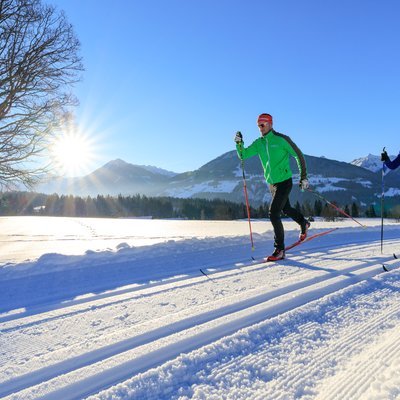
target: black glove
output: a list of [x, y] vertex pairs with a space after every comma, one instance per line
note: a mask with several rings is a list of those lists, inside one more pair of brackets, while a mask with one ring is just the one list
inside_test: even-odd
[[235, 143], [237, 143], [238, 144], [243, 142], [243, 138], [241, 132], [239, 131], [237, 131], [234, 139]]
[[390, 159], [386, 151], [383, 151], [381, 154], [381, 160], [382, 162], [389, 161], [390, 161]]
[[309, 187], [309, 182], [307, 178], [303, 178], [305, 179], [301, 179], [299, 183], [299, 186], [303, 191], [308, 189]]

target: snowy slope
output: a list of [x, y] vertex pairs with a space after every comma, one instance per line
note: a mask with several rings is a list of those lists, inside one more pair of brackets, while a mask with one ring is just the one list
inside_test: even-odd
[[[239, 203], [244, 203], [242, 175], [242, 166], [235, 150], [225, 153], [205, 164], [196, 170], [177, 174], [156, 167], [131, 164], [119, 159], [111, 161], [84, 177], [51, 179], [46, 183], [36, 187], [35, 192], [42, 193], [72, 194], [85, 197], [89, 195], [94, 197], [98, 194], [117, 196], [121, 194], [124, 196], [140, 194], [150, 196], [165, 196], [187, 198], [223, 199]], [[371, 155], [355, 160], [351, 164], [321, 157], [305, 155], [308, 177], [315, 190], [328, 196], [330, 200], [342, 205], [356, 203], [360, 206], [375, 204], [382, 191], [382, 178], [379, 172], [383, 169], [380, 157]], [[248, 196], [253, 207], [257, 207], [271, 201], [269, 190], [267, 188], [263, 170], [258, 157], [251, 157], [244, 164]], [[399, 203], [400, 189], [399, 179], [400, 169], [385, 175], [385, 194], [388, 209]], [[291, 157], [290, 161], [294, 184], [291, 198], [293, 205], [298, 200], [302, 205], [306, 201], [315, 202], [315, 195], [300, 191], [297, 184], [299, 180], [298, 169], [295, 159]]]
[[368, 154], [367, 156], [358, 158], [353, 160], [351, 163], [353, 165], [364, 168], [373, 172], [377, 172], [382, 170], [382, 164], [381, 157], [377, 155]]
[[[253, 222], [255, 251], [250, 250], [247, 221], [220, 222], [4, 217], [0, 219], [0, 367], [0, 398], [13, 399], [313, 399], [400, 399], [400, 268], [400, 263], [390, 254], [400, 252], [399, 223], [385, 220], [384, 254], [380, 250], [380, 220], [363, 220], [367, 227], [363, 229], [351, 221], [314, 222], [310, 232], [315, 233], [333, 227], [340, 227], [333, 233], [290, 250], [287, 259], [279, 263], [253, 264], [249, 257], [259, 258], [271, 252], [273, 237], [268, 220]], [[288, 244], [297, 238], [298, 230], [294, 223], [285, 221]], [[209, 274], [209, 279], [200, 272], [200, 268]], [[382, 262], [391, 272], [383, 272]]]

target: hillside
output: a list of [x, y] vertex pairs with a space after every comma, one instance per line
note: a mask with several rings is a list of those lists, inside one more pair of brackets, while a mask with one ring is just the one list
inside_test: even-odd
[[[87, 176], [81, 178], [63, 179], [52, 180], [37, 187], [36, 191], [46, 193], [72, 194], [80, 196], [115, 195], [129, 195], [142, 194], [152, 196], [168, 196], [185, 198], [192, 197], [198, 197], [211, 199], [220, 198], [240, 203], [244, 201], [241, 165], [235, 151], [230, 151], [205, 164], [197, 170], [178, 174], [163, 170], [130, 164], [121, 160], [111, 161]], [[375, 203], [382, 193], [382, 179], [380, 171], [375, 172], [360, 166], [334, 160], [306, 155], [306, 159], [310, 183], [313, 189], [328, 197], [332, 201], [336, 201], [341, 204], [350, 204], [354, 202], [366, 206]], [[255, 207], [270, 200], [269, 192], [258, 157], [254, 157], [245, 161], [244, 165], [250, 202]], [[398, 203], [400, 198], [400, 176], [396, 170], [385, 176], [386, 201], [388, 205]], [[312, 194], [300, 192], [297, 186], [298, 178], [298, 172], [295, 160], [291, 158], [291, 164], [294, 175], [294, 188], [292, 192], [292, 202], [298, 201], [315, 200]]]

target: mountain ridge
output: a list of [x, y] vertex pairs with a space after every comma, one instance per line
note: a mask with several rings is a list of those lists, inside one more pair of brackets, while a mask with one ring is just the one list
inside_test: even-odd
[[[34, 190], [44, 193], [70, 194], [79, 196], [116, 195], [136, 195], [182, 197], [180, 198], [196, 197], [209, 199], [220, 198], [237, 202], [243, 202], [243, 186], [241, 164], [234, 149], [206, 163], [196, 170], [180, 173], [164, 170], [157, 167], [131, 164], [120, 159], [112, 160], [85, 176], [78, 178], [58, 178], [39, 186]], [[328, 196], [331, 201], [336, 201], [341, 204], [355, 202], [364, 205], [376, 202], [382, 191], [382, 174], [376, 168], [379, 156], [370, 155], [357, 159], [350, 163], [305, 154], [310, 184], [315, 190]], [[263, 169], [257, 156], [244, 161], [244, 164], [249, 198], [255, 207], [271, 200], [269, 191], [263, 175]], [[291, 167], [293, 172], [294, 186], [291, 197], [292, 202], [314, 201], [315, 197], [310, 193], [300, 191], [298, 187], [298, 172], [295, 160], [291, 158]], [[393, 201], [400, 196], [400, 176], [394, 172], [385, 176], [387, 196]]]

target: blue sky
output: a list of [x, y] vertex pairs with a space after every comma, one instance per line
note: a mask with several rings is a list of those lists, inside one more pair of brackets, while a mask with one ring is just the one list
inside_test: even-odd
[[74, 90], [81, 104], [76, 111], [78, 122], [96, 144], [96, 158], [93, 169], [112, 159], [120, 158], [134, 164], [152, 165], [177, 172], [193, 170], [224, 153], [234, 149], [233, 137], [237, 130], [242, 131], [247, 146], [260, 135], [255, 122], [259, 113], [268, 112], [274, 116], [274, 129], [290, 136], [304, 153], [349, 162], [368, 153], [379, 154], [384, 145], [391, 155], [399, 152], [400, 66], [400, 2], [396, 0], [373, 1], [369, 0], [303, 0], [262, 1], [254, 0], [114, 0], [47, 0], [65, 12], [81, 42], [85, 70], [82, 81]]

